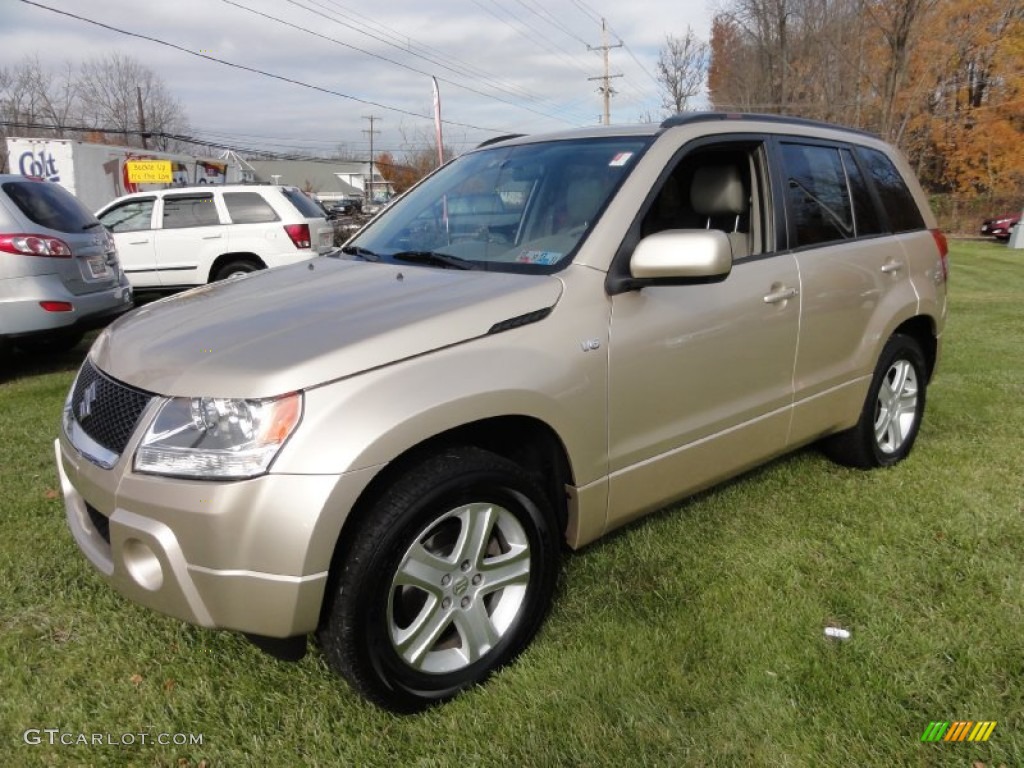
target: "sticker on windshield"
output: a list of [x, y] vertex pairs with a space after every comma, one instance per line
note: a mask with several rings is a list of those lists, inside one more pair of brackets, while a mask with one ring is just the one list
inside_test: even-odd
[[634, 153], [632, 152], [620, 152], [612, 158], [609, 164], [609, 167], [621, 167], [626, 165], [632, 157]]
[[516, 258], [516, 262], [545, 265], [552, 265], [558, 262], [562, 258], [563, 254], [559, 252], [543, 251], [531, 251], [522, 251]]

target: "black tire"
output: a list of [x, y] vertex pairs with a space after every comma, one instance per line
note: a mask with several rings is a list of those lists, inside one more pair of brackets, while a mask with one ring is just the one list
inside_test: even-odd
[[[415, 465], [387, 489], [364, 517], [339, 563], [318, 635], [328, 662], [362, 695], [393, 712], [412, 713], [446, 700], [483, 681], [497, 669], [513, 660], [535, 636], [548, 612], [556, 584], [561, 546], [548, 500], [534, 480], [516, 464], [480, 448], [450, 448]], [[470, 532], [478, 533], [479, 548], [469, 543]], [[500, 574], [505, 576], [504, 586], [496, 586]]]
[[238, 259], [230, 261], [218, 268], [213, 277], [213, 281], [219, 281], [246, 274], [258, 271], [262, 268], [260, 264], [248, 259]]
[[823, 443], [823, 451], [838, 463], [862, 469], [890, 466], [904, 459], [910, 452], [918, 434], [925, 407], [928, 370], [920, 345], [914, 338], [896, 333], [887, 342], [880, 356], [859, 420], [853, 428], [827, 438]]
[[80, 343], [84, 335], [82, 332], [62, 332], [48, 335], [15, 340], [13, 345], [23, 352], [30, 354], [58, 354], [70, 351]]

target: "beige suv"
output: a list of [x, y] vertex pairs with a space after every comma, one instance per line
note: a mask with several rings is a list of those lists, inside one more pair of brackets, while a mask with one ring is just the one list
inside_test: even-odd
[[331, 665], [367, 698], [396, 711], [413, 711], [453, 696], [513, 659], [537, 633], [552, 598], [563, 543], [576, 549], [635, 518], [802, 445], [818, 441], [837, 461], [863, 468], [893, 465], [908, 455], [918, 433], [946, 314], [947, 249], [920, 188], [901, 156], [872, 136], [800, 120], [703, 114], [674, 118], [659, 126], [596, 129], [494, 142], [453, 160], [402, 197], [338, 252], [310, 262], [197, 289], [123, 317], [97, 339], [67, 398], [56, 453], [70, 527], [81, 549], [108, 583], [133, 601], [201, 626], [239, 630], [283, 656], [300, 654], [314, 630]]

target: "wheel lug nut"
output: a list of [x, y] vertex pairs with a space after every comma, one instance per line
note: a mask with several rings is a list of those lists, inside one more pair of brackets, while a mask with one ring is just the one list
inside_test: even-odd
[[442, 586], [448, 586], [451, 582], [451, 576], [447, 574], [442, 577], [442, 578], [441, 582]]
[[446, 597], [442, 601], [442, 609], [446, 609], [450, 608], [452, 602], [451, 599]]
[[477, 574], [473, 576], [472, 580], [472, 584], [475, 585], [479, 585], [482, 581], [482, 576], [479, 574]]
[[470, 562], [468, 560], [461, 562], [460, 568], [463, 572], [468, 571], [470, 568]]
[[461, 607], [463, 608], [467, 608], [470, 604], [470, 598], [466, 597], [463, 597], [460, 603]]

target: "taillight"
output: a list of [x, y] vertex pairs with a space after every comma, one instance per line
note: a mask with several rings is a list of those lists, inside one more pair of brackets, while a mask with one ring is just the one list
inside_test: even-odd
[[45, 311], [52, 312], [69, 312], [74, 310], [73, 304], [69, 302], [59, 301], [42, 301], [38, 303]]
[[284, 226], [286, 232], [296, 248], [305, 249], [311, 247], [311, 238], [309, 224], [293, 224]]
[[8, 235], [0, 235], [0, 251], [22, 255], [66, 258], [70, 258], [72, 254], [70, 247], [63, 241], [57, 238], [42, 235], [26, 234], [12, 234]]
[[939, 252], [942, 275], [943, 282], [947, 282], [949, 273], [948, 254], [948, 243], [946, 238], [942, 231], [936, 228], [930, 231], [934, 239]]

